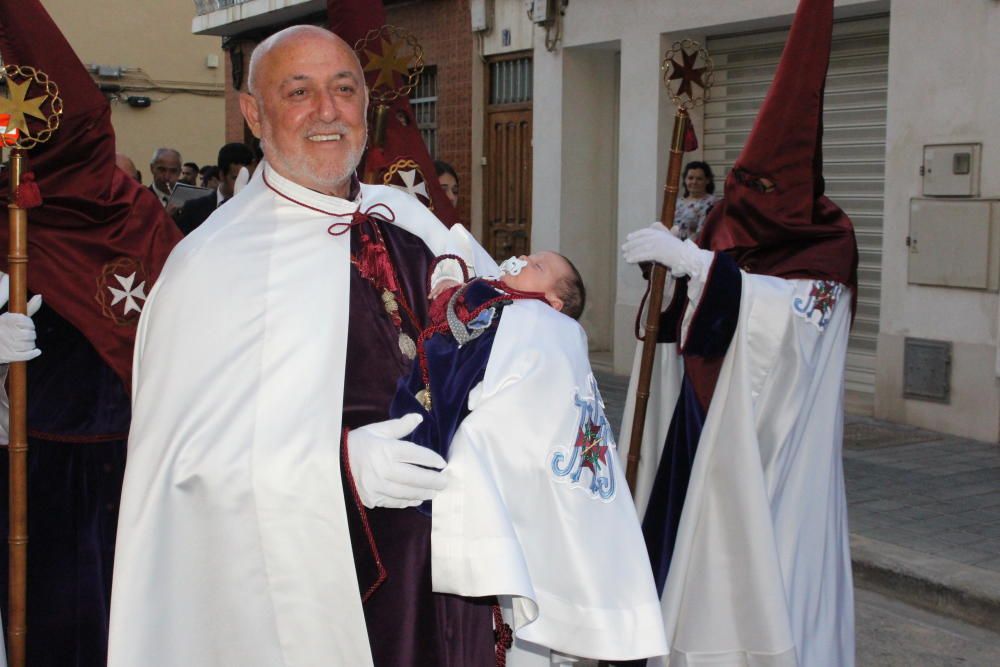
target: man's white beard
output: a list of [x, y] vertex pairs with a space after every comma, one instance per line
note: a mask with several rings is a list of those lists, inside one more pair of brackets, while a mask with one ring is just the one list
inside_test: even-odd
[[[261, 147], [269, 163], [281, 173], [285, 169], [289, 170], [289, 174], [281, 174], [298, 184], [304, 186], [302, 176], [308, 175], [320, 181], [328, 190], [332, 191], [345, 184], [349, 186], [350, 180], [359, 165], [365, 149], [367, 136], [365, 135], [362, 140], [353, 146], [345, 157], [343, 168], [332, 173], [328, 170], [333, 166], [327, 163], [325, 171], [312, 169], [308, 160], [303, 157], [291, 156], [271, 146], [265, 139], [261, 139]], [[346, 136], [347, 132], [342, 130], [341, 135]]]

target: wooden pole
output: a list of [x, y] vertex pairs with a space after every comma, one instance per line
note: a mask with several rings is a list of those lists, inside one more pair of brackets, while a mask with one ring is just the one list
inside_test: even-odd
[[[8, 370], [10, 407], [9, 442], [9, 575], [7, 649], [9, 667], [25, 667], [27, 560], [27, 452], [26, 403], [27, 387], [25, 362], [11, 362]], [[16, 194], [24, 168], [24, 151], [12, 148], [10, 158], [9, 185], [9, 253], [8, 257], [10, 288], [8, 312], [26, 314], [27, 280], [27, 210], [16, 205]]]
[[[626, 481], [630, 489], [634, 492], [647, 409], [653, 364], [656, 348], [666, 275], [666, 267], [654, 262], [650, 277], [650, 292], [647, 304], [647, 318], [645, 327], [641, 361], [636, 392], [636, 397], [626, 469]], [[664, 189], [664, 195], [660, 218], [661, 223], [669, 228], [673, 224], [683, 159], [685, 134], [689, 120], [685, 108], [679, 108], [675, 116], [668, 168]]]

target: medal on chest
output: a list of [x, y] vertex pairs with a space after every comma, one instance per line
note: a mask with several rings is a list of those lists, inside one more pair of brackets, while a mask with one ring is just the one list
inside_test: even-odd
[[416, 357], [417, 347], [412, 337], [403, 330], [403, 313], [407, 316], [415, 331], [422, 329], [412, 309], [406, 300], [401, 284], [388, 252], [383, 235], [376, 224], [371, 224], [367, 229], [361, 230], [359, 236], [360, 248], [357, 254], [352, 253], [351, 261], [361, 277], [368, 281], [380, 295], [383, 308], [398, 332], [397, 343], [401, 354], [408, 360], [412, 360]]

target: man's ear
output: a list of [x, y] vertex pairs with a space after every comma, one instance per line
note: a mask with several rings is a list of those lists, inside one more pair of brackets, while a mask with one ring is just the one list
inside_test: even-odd
[[257, 99], [248, 93], [241, 93], [239, 100], [242, 113], [251, 131], [255, 137], [261, 138], [261, 132], [260, 111]]

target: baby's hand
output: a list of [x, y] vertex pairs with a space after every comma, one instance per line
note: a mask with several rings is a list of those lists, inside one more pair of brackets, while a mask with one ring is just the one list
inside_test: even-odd
[[450, 278], [440, 278], [429, 294], [429, 299], [433, 300], [443, 292], [455, 286], [461, 285], [461, 281]]

